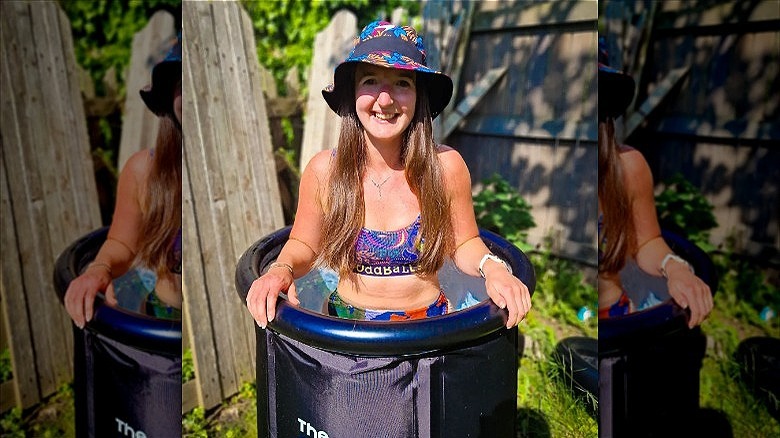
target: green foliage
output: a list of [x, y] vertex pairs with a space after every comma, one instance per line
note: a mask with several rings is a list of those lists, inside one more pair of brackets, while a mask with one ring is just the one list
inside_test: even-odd
[[183, 351], [182, 356], [182, 383], [192, 380], [195, 376], [195, 372], [192, 351], [189, 347]]
[[536, 225], [530, 212], [532, 208], [509, 183], [500, 174], [495, 174], [482, 181], [483, 189], [473, 197], [473, 201], [476, 218], [479, 227], [497, 233], [524, 251], [530, 250], [530, 246], [527, 242], [527, 230]]
[[404, 6], [413, 16], [419, 12], [419, 3], [415, 1], [393, 0], [309, 0], [263, 1], [241, 0], [241, 3], [251, 17], [255, 31], [258, 58], [260, 63], [271, 71], [276, 81], [281, 95], [287, 94], [284, 88], [284, 78], [290, 70], [297, 67], [302, 83], [307, 83], [306, 73], [311, 63], [316, 34], [325, 28], [334, 14], [341, 9], [349, 9], [357, 16], [359, 29], [371, 21], [379, 18], [386, 19], [395, 7]]
[[530, 259], [533, 265], [536, 276], [536, 288], [532, 299], [533, 305], [532, 312], [538, 313], [546, 318], [553, 319], [577, 328], [590, 336], [596, 336], [597, 322], [595, 316], [582, 322], [578, 317], [579, 308], [586, 307], [595, 313], [598, 299], [596, 287], [587, 281], [581, 268], [574, 262], [552, 255], [550, 248], [551, 238], [547, 238], [542, 250], [531, 255]]
[[125, 73], [129, 65], [134, 34], [144, 27], [153, 13], [162, 7], [172, 11], [181, 4], [181, 0], [110, 1], [106, 0], [60, 0], [59, 3], [71, 22], [75, 55], [78, 64], [87, 70], [96, 85], [96, 92], [100, 95], [105, 94], [105, 90], [101, 90], [103, 76], [112, 66], [118, 74], [120, 86], [119, 95], [124, 96]]
[[205, 416], [205, 410], [201, 407], [196, 407], [191, 411], [183, 416], [182, 423], [182, 427], [183, 437], [192, 438], [208, 438], [209, 435], [206, 429], [207, 423]]
[[695, 186], [678, 173], [665, 182], [665, 190], [655, 198], [660, 223], [662, 227], [682, 234], [705, 251], [709, 251], [715, 248], [709, 243], [709, 230], [718, 226], [713, 213], [713, 207]]
[[724, 314], [727, 318], [746, 322], [756, 327], [766, 328], [767, 334], [780, 333], [780, 318], [776, 317], [768, 322], [761, 319], [760, 313], [763, 308], [768, 306], [776, 312], [780, 311], [780, 296], [776, 287], [772, 286], [767, 279], [765, 273], [751, 261], [740, 258], [729, 252], [724, 253], [712, 253], [711, 256], [718, 273], [719, 282], [714, 301], [716, 308]]
[[11, 360], [10, 351], [7, 347], [0, 352], [0, 382], [4, 382], [13, 379], [13, 372]]
[[22, 412], [20, 408], [14, 407], [3, 416], [0, 420], [0, 431], [3, 437], [14, 438], [24, 438], [25, 434], [22, 425]]

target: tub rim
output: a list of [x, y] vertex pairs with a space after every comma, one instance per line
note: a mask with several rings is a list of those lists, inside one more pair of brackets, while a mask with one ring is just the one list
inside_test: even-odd
[[[622, 316], [598, 320], [599, 358], [621, 353], [626, 348], [636, 344], [643, 339], [672, 335], [689, 330], [687, 325], [690, 317], [690, 310], [681, 308], [671, 297], [656, 306], [637, 312]], [[662, 229], [661, 234], [667, 244], [671, 249], [689, 262], [694, 268], [695, 274], [709, 286], [714, 298], [718, 287], [718, 278], [714, 264], [709, 256], [700, 248], [691, 241], [681, 235], [667, 229]]]
[[[307, 344], [313, 347], [341, 354], [374, 357], [396, 356], [401, 357], [424, 355], [474, 344], [480, 340], [500, 335], [506, 324], [508, 312], [492, 303], [489, 299], [467, 309], [440, 316], [420, 320], [384, 322], [374, 321], [358, 321], [333, 317], [289, 304], [286, 299], [280, 299], [277, 305], [276, 319], [269, 323], [267, 329]], [[275, 231], [258, 240], [247, 249], [237, 263], [235, 283], [238, 294], [244, 303], [250, 286], [268, 264], [275, 260], [292, 227], [286, 226]], [[532, 264], [526, 255], [515, 246], [499, 235], [488, 230], [479, 229], [479, 234], [490, 250], [509, 263], [515, 276], [524, 282], [533, 296], [536, 280]], [[257, 333], [261, 334], [265, 330], [254, 324]]]
[[[140, 350], [172, 357], [181, 357], [182, 326], [181, 321], [160, 319], [106, 305], [103, 294], [97, 294], [95, 301], [93, 319], [87, 323], [84, 329]], [[60, 302], [64, 307], [64, 296], [71, 281], [76, 278], [87, 263], [93, 260], [107, 236], [110, 227], [103, 226], [79, 237], [63, 250], [57, 258], [54, 267], [54, 286]], [[72, 321], [74, 329], [79, 329]]]

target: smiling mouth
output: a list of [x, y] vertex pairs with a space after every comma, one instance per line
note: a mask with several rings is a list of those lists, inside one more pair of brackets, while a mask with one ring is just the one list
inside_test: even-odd
[[384, 121], [388, 121], [394, 119], [394, 118], [399, 115], [395, 113], [390, 114], [386, 113], [373, 113], [374, 117], [376, 117], [376, 118]]

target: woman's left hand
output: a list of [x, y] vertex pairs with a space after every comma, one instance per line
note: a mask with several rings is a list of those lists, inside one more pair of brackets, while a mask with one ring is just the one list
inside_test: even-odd
[[702, 323], [712, 310], [713, 306], [713, 300], [711, 291], [708, 285], [698, 277], [691, 272], [687, 267], [678, 264], [672, 268], [668, 269], [668, 278], [667, 283], [669, 292], [672, 297], [681, 307], [690, 309], [689, 328], [692, 328]]
[[509, 315], [507, 322], [507, 329], [515, 326], [524, 319], [531, 306], [531, 300], [529, 291], [527, 287], [524, 283], [504, 269], [502, 268], [489, 271], [486, 275], [486, 286], [487, 292], [494, 303], [502, 309], [507, 308]]

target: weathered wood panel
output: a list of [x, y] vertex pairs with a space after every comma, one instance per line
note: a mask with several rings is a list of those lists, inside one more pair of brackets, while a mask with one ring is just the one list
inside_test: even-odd
[[[640, 150], [646, 157], [653, 172], [657, 193], [665, 187], [662, 182], [679, 172], [701, 191], [714, 208], [718, 227], [711, 232], [710, 242], [723, 248], [731, 237], [737, 253], [756, 257], [761, 263], [780, 264], [780, 212], [777, 207], [780, 194], [780, 100], [780, 12], [774, 0], [751, 2], [728, 1], [713, 3], [687, 1], [659, 3], [645, 40], [647, 61], [633, 73], [638, 80], [638, 94], [627, 118], [659, 87], [670, 72], [684, 68], [689, 72], [626, 141]], [[625, 4], [624, 16], [632, 16], [634, 4]], [[629, 44], [618, 36], [615, 43], [619, 48]], [[619, 30], [627, 26], [618, 21], [614, 27]]]
[[454, 97], [457, 103], [467, 95], [491, 69], [507, 67], [507, 72], [480, 101], [446, 141], [464, 155], [471, 171], [475, 192], [481, 188], [479, 182], [497, 171], [533, 206], [531, 211], [537, 226], [529, 231], [529, 244], [540, 245], [546, 236], [553, 236], [553, 253], [596, 265], [597, 207], [596, 197], [597, 175], [597, 81], [596, 70], [597, 30], [597, 2], [572, 1], [568, 2], [481, 2], [474, 13], [467, 54], [461, 68], [459, 85]]
[[299, 164], [302, 171], [314, 155], [323, 150], [336, 147], [340, 129], [340, 118], [329, 108], [320, 91], [332, 82], [334, 69], [337, 65], [345, 59], [351, 49], [358, 32], [357, 20], [354, 14], [345, 9], [336, 13], [327, 27], [315, 36], [314, 51], [308, 82], [309, 91], [305, 111], [305, 123]]
[[71, 323], [57, 297], [52, 282], [54, 261], [61, 251], [75, 239], [101, 224], [82, 102], [79, 90], [69, 22], [55, 2], [3, 2], [0, 6], [2, 13], [2, 114], [3, 214], [3, 262], [2, 299], [13, 359], [16, 405], [29, 407], [72, 378], [72, 352]]
[[169, 12], [161, 10], [152, 15], [144, 28], [135, 34], [133, 38], [131, 59], [127, 78], [119, 153], [117, 168], [122, 169], [128, 158], [137, 151], [154, 146], [159, 123], [158, 117], [147, 109], [140, 95], [139, 90], [151, 83], [151, 75], [153, 67], [164, 58], [176, 38], [174, 18]]
[[185, 132], [183, 198], [184, 206], [184, 298], [190, 343], [194, 357], [201, 405], [209, 409], [236, 392], [242, 383], [254, 380], [255, 350], [254, 322], [236, 292], [234, 282], [236, 263], [245, 250], [259, 238], [283, 226], [283, 221], [266, 112], [251, 22], [239, 4], [234, 2], [184, 2], [183, 7], [184, 49], [183, 79], [184, 113], [183, 128]]

